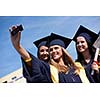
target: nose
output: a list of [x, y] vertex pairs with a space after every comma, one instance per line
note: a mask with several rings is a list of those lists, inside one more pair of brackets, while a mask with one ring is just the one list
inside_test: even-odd
[[53, 53], [57, 51], [55, 50], [54, 48], [52, 51]]
[[52, 49], [50, 52], [52, 54], [54, 54], [56, 50], [53, 48]]
[[49, 53], [45, 50], [44, 53], [45, 54]]
[[80, 42], [76, 45], [81, 46], [83, 44]]

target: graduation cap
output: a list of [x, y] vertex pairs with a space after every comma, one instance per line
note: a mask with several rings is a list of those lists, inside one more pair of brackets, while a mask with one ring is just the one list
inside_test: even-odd
[[92, 44], [93, 44], [98, 37], [99, 35], [92, 31], [81, 25], [80, 26], [75, 35], [73, 38], [74, 41], [76, 42], [77, 37], [80, 36], [84, 37], [86, 40], [88, 42]]
[[70, 43], [72, 40], [72, 39], [64, 37], [60, 35], [53, 33], [52, 32], [49, 38], [49, 46], [58, 45], [60, 45], [62, 47], [67, 48]]
[[37, 48], [41, 47], [42, 46], [48, 46], [47, 43], [49, 36], [47, 36], [45, 37], [40, 39], [35, 41], [36, 42], [33, 42]]

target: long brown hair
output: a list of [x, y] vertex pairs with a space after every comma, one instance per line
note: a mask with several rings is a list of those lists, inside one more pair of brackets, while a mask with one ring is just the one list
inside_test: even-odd
[[58, 72], [64, 72], [65, 73], [72, 67], [76, 70], [80, 69], [79, 68], [75, 63], [72, 58], [66, 50], [67, 49], [62, 48], [63, 56], [62, 57], [65, 65], [61, 65], [57, 63], [51, 58], [50, 59], [50, 64], [54, 66], [58, 69]]

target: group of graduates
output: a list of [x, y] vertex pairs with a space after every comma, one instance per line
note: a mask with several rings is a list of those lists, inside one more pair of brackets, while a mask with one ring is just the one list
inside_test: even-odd
[[[21, 59], [23, 67], [23, 75], [26, 79], [27, 83], [99, 83], [100, 81], [100, 75], [99, 64], [94, 61], [95, 51], [97, 50], [93, 47], [93, 43], [95, 42], [99, 35], [93, 32], [85, 27], [81, 25], [80, 26], [75, 35], [73, 38], [73, 39], [68, 38], [54, 33], [52, 33], [48, 36], [42, 38], [34, 42], [34, 43], [38, 49], [37, 53], [37, 57], [36, 57], [32, 54], [23, 48], [21, 44], [20, 43], [21, 35], [21, 31], [19, 31], [15, 36], [11, 35], [11, 40], [14, 47], [21, 57]], [[76, 46], [77, 55], [77, 59], [74, 61], [67, 51], [66, 49], [71, 42], [72, 41], [74, 41]], [[18, 26], [13, 26], [11, 27], [12, 31], [16, 29], [17, 27]], [[94, 72], [95, 73], [91, 74], [93, 70]]]

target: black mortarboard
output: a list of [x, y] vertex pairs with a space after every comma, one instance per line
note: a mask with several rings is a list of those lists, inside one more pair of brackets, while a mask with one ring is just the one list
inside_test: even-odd
[[70, 43], [72, 40], [73, 39], [67, 38], [57, 34], [51, 33], [50, 37], [49, 38], [49, 46], [58, 45], [60, 45], [62, 47], [67, 48], [67, 47]]
[[47, 46], [47, 43], [49, 36], [47, 36], [45, 37], [40, 39], [35, 41], [36, 42], [33, 42], [36, 46], [38, 48], [41, 46]]
[[83, 36], [86, 40], [87, 41], [92, 44], [93, 44], [98, 37], [98, 36], [99, 35], [94, 32], [81, 25], [80, 26], [77, 31], [74, 37], [73, 38], [74, 42], [75, 40], [75, 43], [78, 36]]

